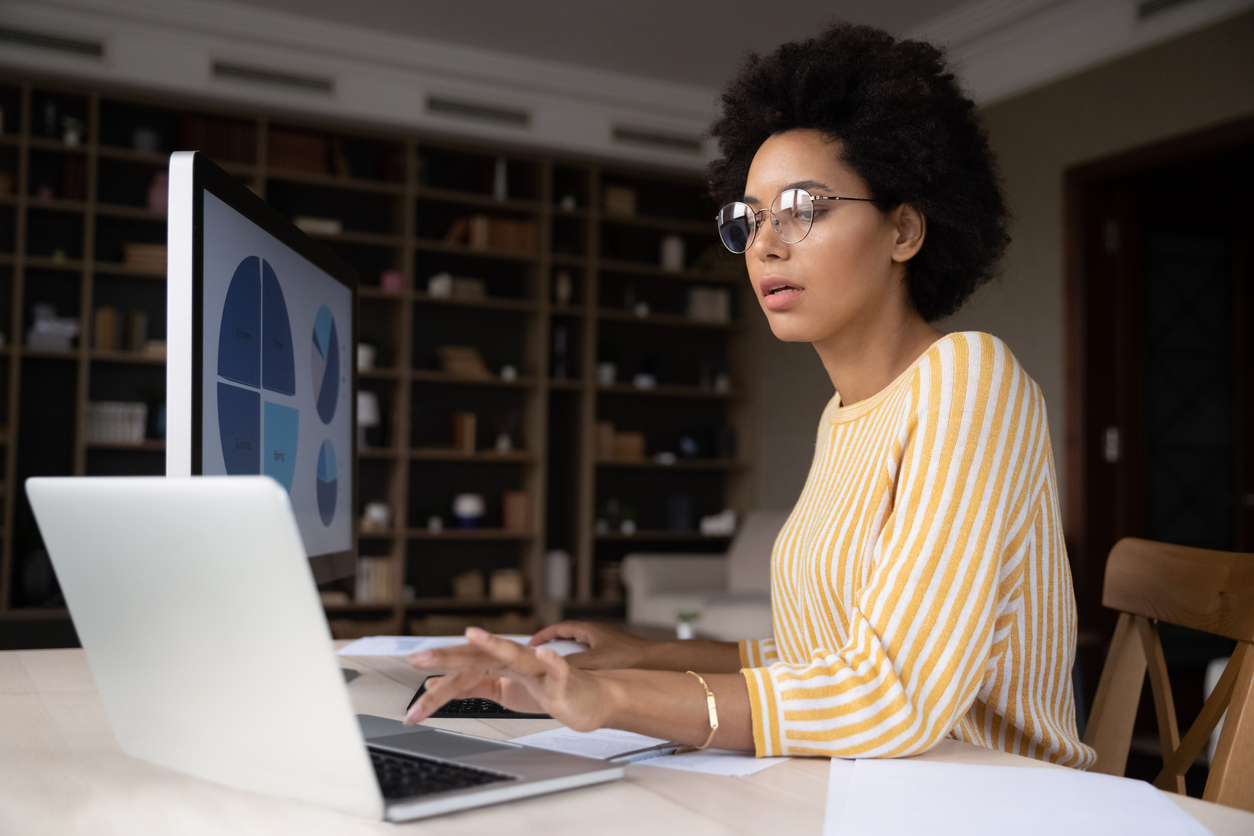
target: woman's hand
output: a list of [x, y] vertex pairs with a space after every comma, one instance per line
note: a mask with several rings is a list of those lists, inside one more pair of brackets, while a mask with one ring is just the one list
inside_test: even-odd
[[448, 671], [444, 677], [429, 679], [427, 691], [411, 708], [405, 719], [406, 724], [418, 723], [427, 718], [449, 700], [461, 698], [481, 698], [492, 699], [513, 710], [532, 713], [547, 713], [575, 731], [590, 731], [603, 727], [606, 709], [605, 698], [595, 675], [572, 667], [558, 654], [547, 648], [533, 649], [490, 634], [479, 628], [469, 628], [465, 633], [470, 645], [422, 652], [409, 657], [415, 667], [443, 667]]
[[645, 663], [648, 650], [656, 644], [645, 639], [622, 632], [601, 624], [576, 621], [565, 621], [546, 628], [535, 634], [530, 641], [531, 646], [538, 646], [554, 640], [562, 639], [579, 641], [589, 646], [589, 651], [569, 655], [565, 658], [568, 665], [587, 670], [625, 669], [647, 667]]

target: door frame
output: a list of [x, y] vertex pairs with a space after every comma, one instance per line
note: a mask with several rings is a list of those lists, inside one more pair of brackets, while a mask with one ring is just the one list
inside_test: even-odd
[[[1075, 585], [1080, 626], [1100, 648], [1114, 621], [1100, 604], [1108, 549], [1118, 537], [1139, 534], [1140, 504], [1127, 501], [1139, 478], [1136, 467], [1114, 468], [1102, 485], [1094, 485], [1090, 467], [1102, 453], [1100, 440], [1089, 429], [1092, 402], [1089, 357], [1097, 337], [1085, 326], [1095, 264], [1115, 253], [1101, 252], [1101, 240], [1094, 240], [1096, 220], [1089, 209], [1102, 198], [1101, 189], [1150, 171], [1226, 152], [1254, 141], [1254, 117], [1247, 117], [1069, 168], [1064, 175], [1065, 410], [1066, 514], [1065, 532]], [[1139, 268], [1136, 224], [1120, 224], [1115, 233], [1130, 235], [1115, 249], [1124, 255], [1105, 261], [1103, 277], [1114, 277], [1115, 287], [1131, 288]], [[1118, 346], [1133, 345], [1136, 335], [1126, 332], [1139, 324], [1130, 292], [1119, 298], [1125, 309], [1115, 314], [1122, 331], [1109, 337]], [[1095, 521], [1089, 511], [1094, 491], [1114, 491], [1115, 519]], [[1250, 362], [1254, 349], [1248, 334], [1245, 344], [1233, 346], [1238, 353], [1238, 385], [1250, 386]], [[1234, 268], [1248, 276], [1254, 247], [1248, 234], [1236, 253]], [[1116, 356], [1114, 366], [1127, 375], [1138, 375], [1137, 357]], [[1238, 448], [1238, 456], [1245, 460], [1246, 473], [1254, 473], [1254, 450]], [[1125, 208], [1108, 197], [1107, 209], [1119, 217]], [[1237, 420], [1250, 422], [1254, 415], [1243, 414], [1239, 397]], [[1136, 437], [1121, 438], [1124, 449], [1133, 449]], [[1096, 534], [1098, 525], [1106, 526], [1105, 536]], [[1252, 406], [1247, 400], [1243, 407], [1247, 414]]]

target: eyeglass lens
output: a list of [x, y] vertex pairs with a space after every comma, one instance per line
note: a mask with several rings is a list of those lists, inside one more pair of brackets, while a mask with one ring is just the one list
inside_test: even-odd
[[[780, 193], [772, 203], [769, 212], [771, 224], [778, 237], [785, 243], [798, 243], [806, 237], [812, 225], [814, 214], [814, 200], [808, 192], [802, 189], [790, 189]], [[755, 211], [745, 203], [735, 202], [722, 207], [718, 219], [719, 234], [726, 247], [733, 253], [744, 253], [752, 243], [757, 224]]]

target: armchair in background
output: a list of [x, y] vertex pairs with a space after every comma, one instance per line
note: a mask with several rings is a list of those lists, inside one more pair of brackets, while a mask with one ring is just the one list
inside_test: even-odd
[[759, 510], [749, 512], [725, 555], [636, 553], [627, 555], [623, 562], [622, 577], [627, 590], [627, 619], [628, 623], [656, 627], [674, 628], [681, 612], [696, 610], [701, 615], [695, 626], [698, 635], [726, 641], [773, 636], [770, 591], [770, 557], [774, 542], [790, 511]]

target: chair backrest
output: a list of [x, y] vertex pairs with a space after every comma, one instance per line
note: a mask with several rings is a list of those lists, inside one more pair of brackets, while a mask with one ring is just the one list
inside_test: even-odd
[[732, 592], [770, 593], [770, 560], [774, 542], [792, 510], [756, 510], [748, 513], [739, 531], [727, 551], [727, 589]]
[[[1162, 745], [1164, 767], [1153, 783], [1161, 789], [1184, 793], [1183, 776], [1223, 716], [1223, 726], [1203, 799], [1254, 812], [1254, 615], [1254, 554], [1221, 552], [1127, 538], [1115, 544], [1107, 561], [1102, 603], [1120, 613], [1084, 738], [1098, 753], [1096, 772], [1123, 776], [1142, 687], [1148, 670]], [[1238, 643], [1222, 676], [1192, 727], [1181, 740], [1157, 626], [1158, 620], [1235, 639]]]

